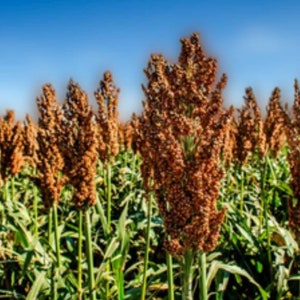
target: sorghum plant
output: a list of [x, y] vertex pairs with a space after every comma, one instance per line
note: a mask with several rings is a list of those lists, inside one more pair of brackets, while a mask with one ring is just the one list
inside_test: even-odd
[[287, 141], [289, 145], [288, 162], [289, 160], [290, 169], [292, 177], [291, 178], [291, 184], [294, 196], [294, 198], [290, 198], [288, 203], [289, 221], [289, 226], [299, 246], [300, 246], [300, 183], [300, 130], [300, 94], [299, 85], [297, 80], [295, 80], [294, 89], [295, 89], [293, 109], [293, 114], [291, 118], [285, 113], [285, 117], [287, 133]]
[[114, 83], [112, 75], [108, 70], [104, 74], [104, 79], [100, 81], [100, 86], [94, 94], [98, 105], [98, 112], [97, 119], [99, 135], [98, 138], [101, 142], [99, 144], [99, 153], [101, 161], [104, 162], [108, 161], [117, 155], [119, 151], [119, 137], [118, 130], [119, 132], [118, 108], [119, 90]]
[[38, 180], [36, 181], [41, 191], [43, 202], [48, 212], [48, 240], [50, 247], [52, 244], [52, 227], [53, 227], [55, 242], [56, 266], [56, 276], [52, 275], [53, 297], [57, 298], [56, 278], [60, 276], [61, 268], [60, 239], [58, 228], [58, 209], [61, 193], [66, 181], [66, 176], [62, 173], [64, 166], [64, 160], [60, 150], [61, 133], [61, 125], [62, 115], [61, 106], [57, 103], [56, 98], [55, 91], [50, 84], [43, 85], [43, 94], [37, 100], [37, 104], [40, 115], [38, 122], [38, 130], [37, 134], [38, 148], [37, 154], [38, 160], [37, 164], [38, 174]]
[[104, 79], [100, 81], [100, 86], [94, 94], [98, 105], [97, 123], [98, 127], [98, 138], [99, 142], [98, 146], [99, 156], [101, 161], [106, 167], [106, 190], [107, 214], [107, 225], [110, 232], [111, 224], [111, 174], [111, 167], [112, 161], [119, 151], [119, 129], [118, 110], [117, 108], [118, 104], [119, 90], [114, 83], [112, 75], [108, 70], [104, 74]]
[[[140, 124], [136, 139], [138, 150], [143, 158], [142, 171], [145, 187], [149, 194], [153, 190], [163, 220], [166, 234], [165, 248], [182, 262], [183, 268], [182, 299], [192, 299], [192, 266], [194, 257], [197, 252], [205, 253], [213, 250], [217, 245], [220, 229], [225, 213], [225, 209], [218, 211], [216, 204], [219, 193], [220, 181], [225, 172], [220, 167], [220, 155], [226, 127], [233, 110], [226, 111], [223, 107], [222, 91], [226, 83], [226, 75], [222, 76], [221, 80], [215, 85], [218, 70], [216, 60], [207, 56], [201, 46], [198, 34], [194, 34], [189, 38], [181, 40], [182, 48], [178, 63], [170, 63], [161, 55], [152, 55], [145, 72], [148, 79], [148, 85], [143, 88], [146, 98], [143, 104], [144, 110], [139, 120]], [[202, 291], [204, 300], [207, 291]]]
[[260, 109], [258, 105], [252, 89], [248, 87], [245, 92], [246, 94], [244, 98], [245, 103], [241, 110], [237, 110], [239, 111], [238, 119], [236, 121], [236, 136], [235, 134], [236, 142], [234, 152], [234, 157], [240, 164], [245, 164], [251, 154], [258, 154], [259, 156], [263, 156], [265, 147], [265, 138], [263, 128], [263, 120]]
[[119, 143], [120, 147], [122, 144], [126, 150], [130, 150], [132, 147], [133, 140], [134, 136], [134, 128], [132, 124], [132, 121], [129, 121], [125, 122], [121, 122], [120, 121], [118, 130], [119, 138]]
[[267, 107], [267, 113], [266, 118], [263, 118], [261, 111], [258, 105], [252, 89], [248, 87], [246, 90], [245, 103], [242, 109], [238, 110], [238, 114], [231, 122], [225, 137], [224, 156], [224, 161], [234, 161], [240, 164], [245, 164], [248, 160], [250, 156], [257, 155], [261, 158], [270, 152], [275, 158], [281, 149], [282, 150], [286, 140], [284, 127], [285, 123], [284, 118], [282, 113], [283, 109], [280, 102], [280, 88], [275, 88], [269, 100]]
[[[23, 123], [23, 128], [22, 132], [23, 140], [23, 151], [24, 159], [26, 163], [27, 169], [26, 174], [29, 178], [34, 179], [36, 178], [36, 172], [38, 161], [38, 147], [39, 147], [37, 139], [38, 127], [33, 121], [31, 117], [27, 114], [24, 122]], [[39, 200], [38, 193], [38, 189], [37, 185], [33, 183], [33, 199], [34, 221], [34, 228], [35, 237], [37, 237], [39, 233], [39, 228], [40, 226], [38, 220], [38, 204]]]
[[30, 115], [27, 114], [25, 120], [23, 124], [23, 137], [24, 157], [28, 165], [29, 165], [33, 168], [35, 168], [38, 160], [37, 154], [38, 152], [37, 131], [37, 127], [35, 123], [33, 121]]
[[55, 91], [51, 85], [49, 84], [43, 86], [43, 94], [37, 100], [37, 104], [40, 115], [38, 122], [38, 134], [37, 132], [38, 149], [37, 153], [38, 159], [37, 167], [39, 172], [39, 178], [40, 176], [39, 184], [43, 197], [43, 201], [47, 207], [51, 207], [54, 203], [58, 204], [60, 200], [60, 195], [63, 187], [66, 182], [66, 178], [62, 173], [65, 166], [63, 156], [60, 150], [60, 145], [62, 133], [62, 113], [61, 106], [57, 103]]
[[20, 122], [15, 122], [14, 112], [12, 110], [8, 110], [4, 118], [0, 117], [0, 166], [1, 184], [5, 183], [8, 179], [18, 173], [25, 164], [23, 153], [22, 127]]
[[233, 117], [229, 123], [225, 132], [224, 139], [224, 141], [221, 153], [222, 153], [222, 161], [224, 162], [225, 166], [229, 168], [230, 167], [232, 162], [236, 160], [234, 156], [235, 155], [234, 151], [235, 152], [237, 140], [236, 135], [237, 137], [238, 128], [237, 130], [238, 126], [237, 120]]
[[63, 106], [63, 129], [65, 134], [62, 138], [61, 148], [65, 161], [64, 172], [67, 176], [69, 181], [75, 189], [74, 192], [73, 200], [78, 209], [85, 207], [92, 206], [96, 203], [96, 190], [94, 177], [96, 173], [96, 168], [98, 156], [97, 151], [98, 144], [96, 122], [94, 114], [90, 105], [89, 105], [86, 93], [76, 84], [71, 80], [68, 86], [68, 91], [66, 101]]
[[269, 182], [267, 182], [267, 173], [271, 166], [269, 158], [269, 154], [276, 156], [283, 146], [285, 136], [283, 127], [284, 123], [280, 101], [280, 92], [279, 88], [275, 88], [270, 98], [267, 108], [267, 117], [264, 119], [253, 92], [251, 88], [246, 88], [245, 104], [239, 112], [238, 118], [236, 121], [236, 129], [234, 149], [236, 178], [240, 176], [239, 188], [240, 192], [240, 212], [244, 212], [244, 189], [245, 185], [250, 185], [244, 182], [252, 177], [245, 176], [246, 166], [247, 163], [257, 164], [258, 174], [257, 178], [254, 178], [250, 181], [260, 190], [259, 199], [260, 203], [259, 216], [259, 234], [263, 234], [263, 231], [267, 233], [267, 245], [266, 249], [268, 257], [268, 266], [271, 283], [273, 277], [272, 264], [272, 259], [270, 234], [270, 222], [266, 221], [270, 212], [270, 203], [272, 200], [268, 192], [269, 186]]
[[265, 120], [263, 126], [265, 137], [265, 153], [270, 153], [275, 158], [283, 148], [286, 142], [285, 123], [285, 119], [283, 113], [283, 108], [280, 101], [280, 97], [281, 97], [279, 88], [275, 88], [272, 93], [267, 108], [267, 115]]
[[[99, 83], [99, 87], [94, 94], [98, 107], [97, 123], [98, 127], [98, 132], [99, 146], [98, 148], [100, 160], [104, 167], [104, 202], [106, 205], [106, 211], [107, 225], [104, 231], [106, 234], [106, 239], [108, 243], [111, 239], [112, 233], [111, 227], [112, 219], [112, 184], [113, 170], [112, 166], [115, 158], [118, 154], [122, 146], [121, 133], [121, 125], [118, 118], [118, 105], [120, 89], [115, 84], [112, 75], [109, 71], [105, 71], [103, 78]], [[118, 298], [122, 297], [124, 286], [123, 284], [118, 284]], [[110, 283], [107, 282], [105, 291], [107, 300], [109, 297]], [[106, 270], [109, 274], [110, 270], [111, 262], [109, 260]], [[123, 274], [123, 270], [117, 272]]]
[[76, 84], [71, 80], [68, 86], [68, 91], [66, 100], [63, 106], [63, 128], [66, 133], [62, 138], [62, 142], [61, 149], [66, 162], [64, 171], [68, 178], [69, 182], [74, 188], [73, 200], [79, 211], [79, 217], [78, 258], [78, 298], [82, 299], [82, 263], [81, 259], [82, 255], [82, 212], [84, 212], [85, 229], [86, 253], [88, 265], [88, 281], [90, 297], [91, 300], [96, 299], [96, 295], [94, 278], [93, 255], [93, 250], [91, 238], [90, 212], [89, 208], [96, 204], [96, 185], [95, 180], [98, 156], [97, 147], [98, 147], [97, 130], [95, 117], [91, 107], [88, 102], [87, 94]]

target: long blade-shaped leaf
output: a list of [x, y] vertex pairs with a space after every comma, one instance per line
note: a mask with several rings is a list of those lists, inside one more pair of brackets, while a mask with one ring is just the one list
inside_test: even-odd
[[38, 299], [37, 297], [43, 284], [45, 280], [45, 278], [46, 272], [40, 272], [36, 278], [31, 288], [31, 289], [26, 298], [26, 300], [31, 300]]

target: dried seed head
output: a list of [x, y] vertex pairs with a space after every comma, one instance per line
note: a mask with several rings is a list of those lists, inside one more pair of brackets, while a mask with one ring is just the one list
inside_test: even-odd
[[121, 122], [120, 121], [118, 130], [119, 138], [119, 145], [124, 145], [125, 149], [129, 150], [130, 148], [131, 150], [134, 136], [134, 129], [131, 121], [126, 121], [128, 122]]
[[37, 140], [38, 144], [37, 156], [38, 160], [37, 166], [39, 173], [39, 183], [45, 204], [47, 207], [52, 206], [53, 202], [59, 202], [62, 189], [66, 181], [65, 177], [62, 173], [64, 166], [64, 160], [60, 148], [60, 144], [63, 133], [62, 128], [62, 113], [61, 106], [57, 103], [56, 98], [55, 91], [50, 83], [43, 86], [43, 94], [37, 100], [37, 104], [40, 115], [38, 122]]
[[1, 179], [2, 183], [8, 180], [10, 176], [14, 176], [16, 174], [20, 172], [21, 168], [25, 165], [25, 161], [23, 155], [23, 150], [22, 127], [20, 122], [15, 122], [14, 112], [12, 110], [8, 110], [6, 114], [3, 118], [0, 118], [0, 149]]
[[237, 138], [236, 140], [237, 132], [237, 126], [238, 128], [237, 122], [233, 117], [231, 121], [228, 125], [224, 135], [224, 143], [223, 147], [221, 151], [222, 155], [222, 159], [225, 163], [226, 165], [230, 165], [231, 162], [235, 160], [235, 150], [237, 147]]
[[264, 122], [264, 130], [266, 142], [266, 147], [265, 152], [270, 152], [275, 158], [282, 149], [286, 142], [285, 124], [285, 120], [284, 111], [280, 102], [280, 88], [275, 88], [270, 98], [267, 108], [267, 116]]
[[145, 73], [148, 79], [148, 86], [142, 86], [147, 100], [143, 103], [144, 111], [136, 123], [135, 132], [136, 146], [143, 159], [142, 173], [146, 190], [155, 192], [160, 212], [163, 217], [166, 232], [169, 237], [165, 243], [166, 249], [175, 255], [181, 255], [184, 248], [206, 251], [211, 250], [215, 247], [218, 240], [218, 236], [224, 213], [217, 210], [216, 203], [219, 193], [220, 181], [225, 172], [220, 167], [220, 157], [225, 135], [233, 110], [226, 111], [223, 107], [222, 91], [226, 84], [227, 77], [223, 75], [218, 83], [214, 85], [217, 74], [217, 61], [206, 56], [202, 48], [197, 34], [193, 34], [189, 39], [181, 39], [182, 49], [178, 63], [170, 63], [161, 55], [152, 55]]
[[114, 83], [112, 75], [108, 70], [104, 74], [104, 79], [100, 82], [100, 86], [98, 90], [94, 93], [98, 106], [98, 114], [97, 119], [99, 135], [99, 145], [98, 152], [99, 150], [100, 159], [104, 162], [111, 159], [118, 154], [119, 150], [119, 135], [118, 131], [119, 127], [118, 112], [117, 108], [118, 106], [119, 93], [120, 91]]
[[245, 104], [239, 112], [238, 117], [233, 120], [228, 132], [226, 133], [224, 153], [224, 160], [228, 162], [232, 161], [244, 164], [248, 161], [249, 155], [258, 154], [261, 158], [270, 152], [275, 157], [283, 147], [286, 140], [284, 111], [280, 103], [280, 92], [279, 88], [275, 88], [270, 98], [267, 108], [267, 115], [265, 119], [263, 119], [255, 97], [251, 88], [247, 88], [246, 91]]
[[94, 205], [96, 201], [96, 189], [95, 178], [98, 155], [97, 150], [98, 145], [97, 134], [97, 126], [95, 116], [90, 105], [89, 106], [87, 95], [79, 86], [79, 85], [70, 80], [68, 87], [68, 91], [66, 100], [63, 106], [63, 129], [66, 134], [63, 136], [61, 148], [66, 163], [64, 168], [64, 172], [75, 189], [73, 200], [78, 209], [85, 207]]
[[239, 163], [245, 164], [251, 154], [257, 153], [261, 158], [265, 153], [265, 137], [263, 127], [263, 121], [262, 116], [252, 89], [250, 88], [246, 88], [245, 104], [239, 112], [238, 120], [235, 121], [237, 125], [236, 132], [236, 147], [234, 150], [234, 156]]
[[37, 133], [38, 129], [36, 125], [33, 121], [30, 115], [26, 115], [26, 118], [24, 123], [23, 124], [23, 141], [24, 153], [24, 157], [27, 163], [32, 167], [36, 167], [38, 160], [37, 154], [38, 150]]

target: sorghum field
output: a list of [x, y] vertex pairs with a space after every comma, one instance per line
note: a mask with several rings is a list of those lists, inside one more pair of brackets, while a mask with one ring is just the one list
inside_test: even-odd
[[197, 33], [181, 40], [182, 48], [177, 62], [170, 62], [162, 55], [152, 55], [145, 70], [147, 83], [143, 88], [145, 97], [141, 114], [132, 116], [130, 121], [123, 123], [118, 119], [118, 105], [119, 91], [110, 72], [106, 71], [95, 94], [98, 110], [94, 111], [84, 91], [73, 81], [69, 82], [64, 102], [59, 101], [51, 84], [45, 84], [36, 102], [39, 114], [37, 123], [28, 116], [21, 122], [15, 120], [13, 111], [8, 111], [0, 118], [0, 173], [1, 177], [0, 202], [0, 299], [142, 299], [197, 299], [201, 300], [214, 299], [300, 299], [300, 90], [296, 80], [293, 106], [289, 109], [281, 100], [279, 87], [274, 89], [266, 109], [261, 111], [252, 88], [245, 89], [244, 105], [240, 108], [225, 107], [222, 95], [227, 79], [226, 75], [219, 76], [217, 61], [205, 54]]

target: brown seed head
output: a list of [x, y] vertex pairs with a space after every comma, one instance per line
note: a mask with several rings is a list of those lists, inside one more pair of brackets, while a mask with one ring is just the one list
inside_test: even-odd
[[270, 98], [267, 108], [267, 115], [264, 121], [264, 130], [266, 142], [266, 147], [265, 152], [270, 152], [275, 158], [282, 149], [286, 142], [285, 121], [284, 111], [282, 106], [280, 102], [280, 88], [275, 88]]
[[12, 110], [8, 110], [6, 114], [3, 118], [0, 118], [0, 151], [1, 179], [2, 183], [8, 180], [12, 176], [20, 172], [21, 168], [25, 165], [25, 162], [23, 154], [23, 150], [22, 127], [20, 122], [15, 122], [14, 112]]
[[265, 137], [263, 127], [263, 121], [262, 116], [252, 89], [248, 87], [246, 90], [245, 103], [241, 110], [239, 110], [239, 115], [237, 120], [235, 121], [236, 125], [236, 140], [234, 152], [234, 156], [237, 161], [242, 164], [246, 163], [248, 159], [251, 154], [258, 154], [261, 158], [265, 153]]
[[117, 109], [120, 90], [115, 86], [112, 75], [108, 70], [104, 74], [104, 79], [100, 82], [100, 86], [98, 90], [94, 93], [98, 106], [98, 114], [97, 119], [99, 135], [99, 145], [98, 152], [99, 150], [100, 159], [104, 162], [111, 159], [118, 154], [119, 150], [119, 137], [118, 130], [119, 128], [118, 111]]
[[57, 103], [56, 98], [55, 91], [50, 83], [43, 86], [43, 94], [37, 100], [37, 104], [40, 115], [38, 122], [37, 140], [38, 144], [37, 156], [38, 160], [37, 166], [39, 175], [39, 183], [45, 204], [48, 208], [50, 206], [55, 202], [59, 202], [62, 189], [66, 181], [65, 177], [62, 173], [64, 166], [64, 160], [60, 148], [61, 140], [64, 133], [62, 130], [62, 113], [61, 106]]
[[97, 149], [98, 145], [97, 134], [97, 128], [96, 119], [88, 100], [86, 93], [76, 84], [72, 81], [70, 81], [68, 87], [68, 91], [66, 100], [63, 106], [63, 129], [65, 133], [61, 147], [64, 158], [66, 162], [64, 169], [64, 171], [75, 190], [73, 200], [76, 206], [80, 209], [84, 207], [94, 205], [96, 201], [96, 191], [95, 178], [98, 156]]
[[27, 163], [32, 167], [36, 167], [37, 163], [38, 163], [38, 159], [37, 155], [38, 149], [37, 135], [38, 129], [36, 125], [33, 121], [31, 117], [27, 113], [25, 121], [23, 124], [23, 141], [24, 153], [24, 157]]
[[217, 65], [216, 60], [206, 56], [200, 44], [199, 35], [193, 34], [190, 38], [181, 40], [182, 48], [178, 63], [170, 63], [161, 55], [152, 55], [145, 73], [148, 79], [148, 85], [143, 87], [146, 99], [143, 104], [144, 110], [138, 121], [135, 130], [136, 147], [143, 159], [142, 173], [146, 190], [155, 192], [160, 212], [163, 217], [165, 229], [168, 236], [165, 243], [166, 249], [175, 255], [182, 255], [184, 248], [206, 251], [214, 249], [218, 240], [218, 236], [224, 213], [217, 210], [216, 203], [219, 193], [220, 181], [224, 174], [219, 165], [224, 138], [233, 110], [226, 111], [223, 107], [222, 91], [226, 84], [227, 77], [223, 75], [218, 83], [214, 85], [217, 74]]

